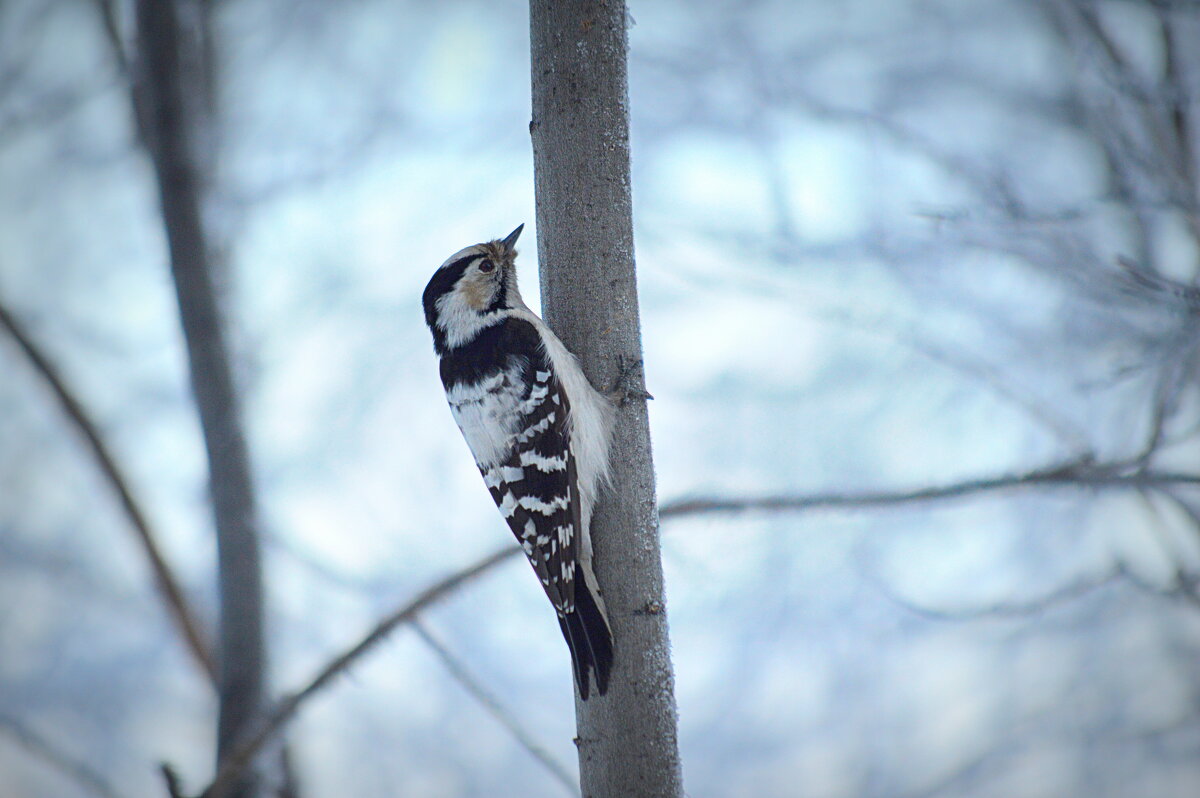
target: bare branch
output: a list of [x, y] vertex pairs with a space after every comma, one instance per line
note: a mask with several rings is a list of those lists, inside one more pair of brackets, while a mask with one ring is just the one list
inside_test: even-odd
[[112, 0], [92, 0], [100, 17], [101, 23], [119, 72], [124, 77], [128, 79], [132, 72], [130, 57], [127, 46], [122, 39], [117, 11]]
[[180, 779], [174, 768], [169, 763], [162, 763], [160, 766], [160, 772], [164, 779], [169, 798], [185, 798]]
[[275, 798], [301, 798], [301, 783], [295, 765], [291, 746], [285, 745], [280, 749], [281, 781], [275, 788]]
[[1200, 484], [1200, 475], [1151, 469], [1135, 470], [1132, 463], [1093, 464], [1084, 458], [1041, 469], [966, 480], [906, 491], [861, 491], [770, 495], [751, 498], [700, 498], [675, 500], [662, 506], [660, 515], [664, 520], [687, 515], [744, 512], [779, 512], [827, 509], [886, 507], [960, 498], [989, 492], [1040, 487], [1141, 489]]
[[130, 52], [132, 46], [125, 42], [121, 32], [117, 9], [113, 0], [91, 0], [97, 12], [116, 67], [117, 73], [128, 85], [134, 126], [139, 140], [147, 147], [151, 146], [154, 134], [147, 120], [148, 111], [143, 93], [134, 83], [137, 78], [133, 65], [133, 58]]
[[1045, 4], [1052, 24], [1067, 46], [1088, 61], [1082, 65], [1094, 85], [1096, 75], [1104, 83], [1098, 90], [1103, 98], [1087, 97], [1087, 81], [1080, 81], [1079, 105], [1086, 110], [1091, 135], [1104, 151], [1116, 192], [1137, 224], [1139, 257], [1148, 267], [1156, 264], [1151, 208], [1159, 199], [1172, 209], [1180, 211], [1194, 242], [1200, 242], [1200, 200], [1197, 183], [1192, 90], [1186, 78], [1189, 35], [1180, 31], [1176, 11], [1168, 2], [1152, 2], [1145, 5], [1157, 15], [1163, 59], [1162, 75], [1156, 80], [1141, 74], [1105, 28], [1096, 4], [1079, 0], [1064, 0]]
[[1190, 228], [1195, 239], [1200, 243], [1200, 217], [1198, 213], [1198, 181], [1196, 157], [1193, 140], [1194, 120], [1184, 74], [1184, 66], [1180, 63], [1184, 46], [1170, 9], [1156, 6], [1163, 43], [1165, 66], [1163, 79], [1165, 84], [1164, 89], [1168, 96], [1170, 121], [1181, 171], [1181, 177], [1186, 187], [1186, 209]]
[[[226, 759], [239, 739], [260, 723], [267, 709], [267, 648], [265, 638], [265, 601], [260, 544], [260, 517], [249, 448], [242, 424], [240, 402], [216, 284], [218, 242], [204, 219], [208, 170], [201, 167], [200, 142], [212, 142], [210, 137], [198, 135], [206, 118], [195, 102], [205, 88], [204, 65], [188, 62], [197, 31], [179, 19], [180, 0], [137, 0], [135, 13], [140, 70], [145, 80], [131, 81], [130, 92], [134, 108], [143, 110], [142, 142], [154, 171], [170, 269], [186, 351], [191, 386], [206, 452], [210, 503], [217, 544], [217, 573], [219, 604], [219, 648], [217, 750], [219, 759]], [[233, 790], [239, 798], [252, 798], [262, 791], [249, 779]]]
[[1195, 529], [1196, 534], [1200, 536], [1200, 512], [1195, 505], [1184, 498], [1176, 492], [1172, 490], [1165, 490], [1160, 493], [1178, 507], [1187, 517]]
[[1125, 569], [1118, 564], [1098, 575], [1067, 584], [1041, 596], [1025, 600], [996, 602], [982, 607], [968, 609], [952, 610], [933, 608], [913, 602], [901, 596], [893, 590], [881, 578], [875, 578], [876, 587], [892, 602], [910, 613], [929, 620], [942, 621], [972, 621], [986, 619], [1001, 619], [1022, 618], [1042, 613], [1061, 605], [1075, 601], [1113, 584], [1127, 575]]
[[[1137, 580], [1130, 580], [1141, 589], [1174, 599], [1181, 599], [1196, 606], [1200, 606], [1200, 578], [1180, 561], [1177, 550], [1172, 552], [1174, 564], [1173, 584], [1168, 588], [1157, 587]], [[1178, 508], [1193, 526], [1200, 524], [1200, 516], [1192, 504], [1172, 490], [1161, 490], [1152, 495], [1149, 491], [1142, 491], [1142, 497], [1148, 512], [1160, 522], [1151, 526], [1162, 539], [1164, 547], [1169, 550], [1176, 549], [1167, 536], [1167, 519], [1164, 518], [1162, 510], [1153, 500], [1154, 495], [1161, 496]]]
[[305, 687], [283, 700], [257, 729], [234, 746], [223, 760], [213, 781], [202, 793], [202, 798], [221, 798], [240, 776], [259, 751], [289, 723], [304, 702], [320, 691], [335, 677], [346, 670], [399, 626], [413, 621], [422, 610], [451, 593], [463, 584], [484, 573], [521, 551], [517, 546], [509, 544], [495, 551], [468, 567], [452, 574], [429, 587], [403, 607], [382, 620], [360, 641], [328, 663]]
[[1073, 7], [1082, 28], [1101, 49], [1114, 72], [1122, 73], [1129, 69], [1128, 62], [1112, 38], [1104, 28], [1094, 8], [1089, 4], [1080, 3], [1076, 0], [1072, 0], [1065, 5]]
[[101, 473], [117, 496], [122, 509], [129, 520], [154, 575], [159, 592], [176, 627], [194, 658], [211, 682], [216, 681], [216, 668], [213, 656], [200, 631], [200, 626], [191, 610], [181, 587], [158, 544], [157, 539], [139, 503], [134, 497], [130, 484], [103, 440], [97, 426], [48, 358], [4, 305], [0, 302], [0, 325], [15, 342], [29, 363], [54, 394], [67, 418], [82, 435]]
[[1140, 293], [1165, 306], [1174, 306], [1180, 313], [1190, 316], [1200, 315], [1200, 288], [1173, 280], [1158, 273], [1147, 265], [1119, 256], [1117, 262], [1131, 282], [1130, 294], [1134, 288], [1140, 289]]
[[1158, 585], [1138, 576], [1131, 569], [1125, 569], [1122, 576], [1137, 589], [1147, 594], [1188, 604], [1195, 608], [1200, 608], [1200, 587], [1195, 576], [1177, 570], [1175, 576], [1175, 582], [1169, 586]]
[[1167, 422], [1176, 411], [1183, 387], [1185, 373], [1188, 369], [1186, 359], [1168, 359], [1157, 374], [1154, 389], [1149, 430], [1141, 451], [1136, 458], [1139, 463], [1149, 463], [1164, 441]]
[[1083, 109], [1087, 130], [1103, 153], [1113, 192], [1127, 208], [1135, 224], [1137, 258], [1151, 268], [1157, 262], [1152, 221], [1147, 209], [1144, 181], [1139, 180], [1139, 172], [1155, 171], [1147, 161], [1146, 146], [1138, 140], [1138, 132], [1130, 120], [1138, 120], [1144, 124], [1143, 134], [1152, 136], [1156, 123], [1146, 106], [1146, 92], [1134, 85], [1128, 63], [1102, 25], [1094, 10], [1072, 0], [1061, 0], [1042, 5], [1050, 25], [1069, 50], [1081, 56], [1101, 53], [1103, 57], [1092, 57], [1089, 63], [1078, 66], [1092, 76], [1099, 75], [1113, 90], [1105, 92], [1105, 103], [1098, 105], [1081, 87], [1076, 89], [1079, 106]]
[[434, 651], [450, 673], [463, 687], [474, 698], [503, 726], [509, 731], [517, 742], [532, 756], [545, 767], [555, 780], [562, 784], [570, 795], [578, 796], [578, 787], [568, 769], [533, 738], [516, 717], [503, 706], [497, 697], [472, 676], [461, 661], [430, 633], [418, 619], [413, 619], [410, 624], [419, 637]]
[[113, 76], [106, 74], [90, 74], [81, 80], [42, 79], [33, 77], [39, 73], [37, 65], [38, 54], [45, 52], [54, 27], [56, 3], [32, 3], [8, 14], [10, 8], [19, 4], [0, 4], [6, 13], [0, 25], [4, 26], [5, 46], [0, 62], [0, 143], [6, 144], [10, 139], [30, 131], [42, 130], [59, 122], [78, 110], [110, 85]]
[[0, 729], [14, 740], [26, 750], [55, 769], [88, 792], [103, 798], [117, 798], [117, 793], [100, 774], [89, 766], [63, 751], [43, 736], [15, 718], [5, 715], [0, 715]]

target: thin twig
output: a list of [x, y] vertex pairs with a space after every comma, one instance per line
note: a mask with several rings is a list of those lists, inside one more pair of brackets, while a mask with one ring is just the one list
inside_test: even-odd
[[974, 621], [986, 619], [1002, 619], [1023, 618], [1045, 612], [1057, 606], [1075, 601], [1113, 584], [1126, 576], [1125, 569], [1118, 564], [1109, 570], [1095, 576], [1070, 583], [1035, 598], [1019, 601], [1002, 601], [975, 608], [951, 610], [934, 608], [918, 604], [900, 596], [880, 579], [876, 579], [876, 587], [892, 602], [907, 611], [926, 619], [940, 621]]
[[54, 767], [58, 771], [89, 792], [103, 798], [117, 798], [117, 793], [100, 774], [89, 766], [63, 751], [40, 734], [14, 718], [6, 715], [0, 715], [0, 728], [28, 751]]
[[168, 763], [160, 763], [160, 772], [164, 779], [169, 798], [185, 798], [180, 779], [174, 768]]
[[219, 798], [237, 779], [256, 755], [293, 717], [304, 702], [319, 691], [336, 676], [347, 669], [399, 626], [411, 622], [420, 611], [454, 591], [458, 587], [517, 554], [521, 549], [509, 543], [465, 569], [458, 571], [432, 585], [403, 607], [382, 620], [360, 641], [330, 662], [302, 689], [283, 700], [254, 733], [237, 744], [221, 764], [213, 781], [202, 793], [202, 798]]
[[1003, 379], [1001, 375], [982, 358], [974, 358], [967, 354], [960, 354], [929, 339], [915, 326], [901, 325], [883, 316], [873, 317], [857, 312], [820, 312], [819, 317], [849, 328], [896, 343], [936, 364], [981, 383], [1000, 399], [1017, 407], [1061, 441], [1073, 451], [1072, 456], [1081, 460], [1092, 459], [1091, 448], [1084, 431], [1063, 414], [1059, 413], [1049, 402], [1044, 403], [1024, 394]]
[[[1161, 594], [1169, 598], [1181, 599], [1200, 607], [1200, 584], [1194, 570], [1190, 570], [1183, 561], [1184, 557], [1176, 548], [1178, 544], [1174, 543], [1167, 538], [1166, 532], [1169, 522], [1163, 516], [1162, 509], [1154, 503], [1152, 495], [1143, 490], [1142, 497], [1147, 509], [1160, 522], [1152, 527], [1160, 536], [1164, 547], [1177, 550], [1171, 552], [1172, 558], [1175, 564], [1172, 587], [1161, 589], [1139, 583], [1138, 586]], [[1175, 492], [1170, 490], [1162, 490], [1154, 494], [1163, 498], [1184, 513], [1191, 526], [1200, 528], [1200, 516], [1193, 505]]]
[[1193, 534], [1200, 535], [1200, 513], [1194, 504], [1171, 490], [1165, 490], [1160, 493], [1186, 515], [1193, 528]]
[[116, 66], [121, 76], [127, 78], [132, 74], [129, 55], [126, 46], [122, 40], [117, 12], [112, 0], [92, 0], [98, 13], [111, 51], [116, 62]]
[[0, 303], [0, 325], [16, 343], [30, 364], [52, 391], [67, 417], [83, 436], [94, 457], [99, 470], [115, 493], [136, 534], [137, 538], [154, 574], [161, 595], [171, 617], [193, 656], [210, 680], [215, 683], [216, 669], [213, 657], [201, 634], [199, 625], [186, 600], [182, 589], [159, 546], [145, 514], [134, 496], [129, 482], [104, 442], [97, 426], [50, 361], [9, 311]]
[[136, 88], [133, 82], [139, 78], [134, 69], [129, 47], [122, 39], [117, 8], [112, 0], [92, 0], [100, 17], [101, 23], [113, 57], [118, 75], [128, 83], [134, 123], [138, 139], [147, 147], [152, 146], [154, 134], [147, 123], [147, 111], [143, 93]]
[[[1085, 82], [1079, 81], [1072, 96], [1084, 112], [1085, 129], [1101, 149], [1113, 188], [1113, 195], [1127, 203], [1134, 225], [1134, 236], [1137, 259], [1151, 269], [1157, 261], [1152, 219], [1146, 208], [1141, 171], [1146, 169], [1144, 148], [1133, 138], [1132, 123], [1123, 121], [1137, 119], [1153, 126], [1152, 114], [1146, 111], [1143, 92], [1136, 91], [1125, 82], [1134, 80], [1127, 62], [1092, 10], [1077, 2], [1052, 2], [1042, 4], [1048, 22], [1071, 54], [1076, 54], [1076, 72], [1098, 75], [1114, 88], [1111, 92], [1105, 91], [1102, 102], [1088, 93]], [[1114, 107], [1118, 108], [1126, 113], [1113, 113]], [[1147, 128], [1140, 128], [1148, 135], [1154, 136]]]
[[1191, 316], [1200, 315], [1200, 288], [1174, 280], [1126, 257], [1118, 256], [1116, 261], [1131, 282], [1130, 291], [1138, 290], [1138, 295], [1144, 296], [1161, 305], [1171, 304], [1181, 312]]
[[429, 632], [419, 619], [414, 619], [409, 623], [416, 633], [436, 654], [453, 677], [503, 726], [507, 729], [521, 746], [547, 769], [554, 778], [564, 786], [570, 795], [579, 796], [578, 786], [565, 766], [554, 758], [552, 754], [537, 742], [513, 714], [504, 707], [496, 696], [474, 677], [460, 660]]
[[1180, 171], [1182, 202], [1193, 240], [1200, 244], [1200, 199], [1198, 195], [1196, 154], [1193, 143], [1193, 111], [1185, 67], [1181, 62], [1181, 48], [1187, 46], [1182, 43], [1171, 11], [1163, 7], [1157, 7], [1165, 63], [1161, 91], [1167, 96], [1172, 130]]
[[894, 506], [959, 498], [984, 493], [1015, 489], [1043, 487], [1088, 488], [1111, 487], [1133, 489], [1156, 488], [1185, 485], [1200, 485], [1200, 475], [1152, 470], [1131, 470], [1126, 463], [1094, 464], [1084, 460], [1074, 460], [1063, 464], [1035, 470], [967, 480], [907, 491], [867, 491], [772, 495], [749, 498], [707, 498], [681, 499], [662, 505], [660, 515], [664, 520], [682, 516], [719, 513], [801, 511], [827, 509], [849, 509]]

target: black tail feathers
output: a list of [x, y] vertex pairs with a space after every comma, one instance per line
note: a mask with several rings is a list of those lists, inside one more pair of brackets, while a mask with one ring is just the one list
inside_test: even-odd
[[569, 648], [576, 681], [581, 699], [587, 701], [590, 692], [589, 669], [595, 674], [597, 692], [602, 696], [606, 693], [614, 657], [612, 637], [608, 625], [593, 596], [581, 579], [576, 584], [575, 611], [559, 618], [560, 626]]

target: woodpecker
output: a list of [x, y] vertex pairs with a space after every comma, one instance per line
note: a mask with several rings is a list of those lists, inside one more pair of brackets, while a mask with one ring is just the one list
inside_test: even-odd
[[604, 603], [593, 571], [590, 521], [598, 494], [607, 478], [615, 404], [592, 387], [574, 356], [540, 318], [527, 307], [518, 290], [515, 259], [521, 224], [508, 237], [466, 247], [448, 258], [432, 276], [422, 295], [425, 317], [440, 364], [440, 374], [450, 409], [495, 503], [523, 549], [556, 612], [570, 654], [580, 698], [587, 701], [591, 674], [599, 694], [605, 695], [613, 662], [613, 641]]

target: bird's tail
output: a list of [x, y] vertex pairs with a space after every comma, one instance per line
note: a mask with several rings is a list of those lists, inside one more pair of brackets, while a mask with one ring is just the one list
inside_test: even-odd
[[560, 626], [569, 648], [576, 681], [581, 699], [587, 701], [590, 692], [589, 671], [594, 672], [597, 691], [601, 696], [606, 693], [614, 659], [612, 635], [606, 619], [585, 579], [576, 582], [575, 608], [573, 612], [559, 616]]

